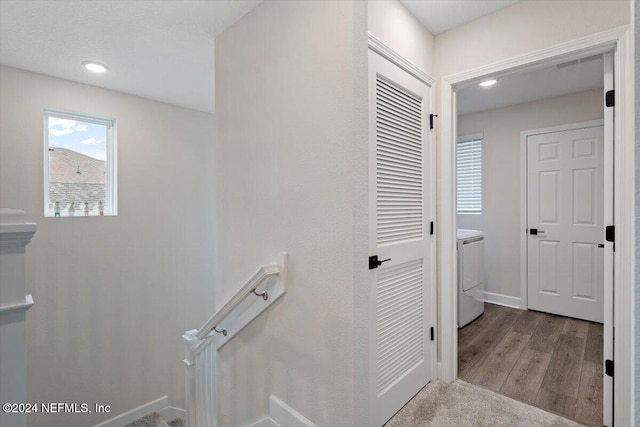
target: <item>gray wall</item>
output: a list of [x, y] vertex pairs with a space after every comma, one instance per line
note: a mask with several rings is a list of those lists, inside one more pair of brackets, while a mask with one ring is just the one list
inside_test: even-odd
[[[214, 220], [213, 115], [203, 113], [11, 68], [0, 68], [0, 206], [26, 210], [28, 220], [38, 223], [38, 231], [27, 249], [27, 286], [36, 303], [27, 313], [28, 402], [86, 402], [112, 405], [112, 413], [104, 415], [42, 414], [28, 416], [29, 427], [88, 426], [168, 394], [171, 406], [184, 407], [184, 377], [182, 333], [200, 325], [214, 309]], [[118, 130], [118, 194], [119, 216], [113, 217], [43, 218], [43, 111], [46, 107], [117, 118]]]
[[485, 231], [485, 263], [487, 278], [487, 291], [503, 295], [520, 298], [520, 240], [521, 236], [520, 219], [520, 194], [521, 190], [520, 177], [520, 131], [561, 125], [599, 119], [603, 119], [602, 89], [562, 96], [491, 110], [460, 116], [458, 120], [458, 134], [462, 136], [466, 134], [483, 133], [484, 137], [482, 149], [482, 214], [457, 214], [458, 228], [478, 229]]

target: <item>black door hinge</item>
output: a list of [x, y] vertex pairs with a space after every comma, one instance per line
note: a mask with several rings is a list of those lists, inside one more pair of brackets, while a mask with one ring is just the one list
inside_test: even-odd
[[614, 375], [614, 361], [612, 360], [605, 360], [605, 374], [608, 376], [613, 377]]
[[431, 327], [430, 330], [430, 337], [431, 341], [434, 341], [435, 337], [434, 331], [434, 327]]
[[430, 223], [430, 235], [433, 235], [434, 233], [434, 223], [432, 220]]
[[430, 127], [430, 129], [434, 129], [434, 117], [438, 117], [438, 115], [432, 113], [432, 114], [429, 115]]
[[382, 263], [392, 260], [391, 259], [379, 260], [377, 255], [374, 255], [369, 257], [369, 270], [378, 268]]
[[605, 93], [605, 103], [606, 107], [611, 107], [615, 106], [615, 92], [614, 90], [610, 90]]

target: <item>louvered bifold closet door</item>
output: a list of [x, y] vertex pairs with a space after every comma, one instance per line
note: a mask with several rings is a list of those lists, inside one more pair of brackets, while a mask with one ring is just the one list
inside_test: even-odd
[[382, 425], [430, 380], [432, 351], [428, 335], [429, 303], [428, 298], [431, 291], [431, 268], [429, 224], [431, 212], [430, 130], [427, 125], [430, 94], [429, 86], [375, 53], [369, 52], [370, 134], [369, 138], [370, 170], [370, 252], [381, 260], [390, 259], [371, 271], [370, 320], [370, 396], [372, 418], [371, 425]]
[[423, 237], [423, 197], [422, 113], [422, 103], [420, 99], [405, 91], [380, 76], [376, 78], [376, 130], [377, 182], [377, 240], [379, 244], [398, 242]]

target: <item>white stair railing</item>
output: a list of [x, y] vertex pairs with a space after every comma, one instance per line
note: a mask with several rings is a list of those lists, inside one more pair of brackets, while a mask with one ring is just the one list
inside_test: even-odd
[[280, 253], [274, 263], [261, 266], [245, 283], [200, 329], [187, 331], [183, 336], [186, 347], [186, 356], [184, 362], [187, 367], [186, 378], [186, 427], [213, 427], [217, 426], [216, 411], [217, 407], [216, 384], [217, 352], [223, 346], [262, 312], [277, 300], [286, 292], [287, 278], [287, 253]]
[[[19, 210], [0, 208], [0, 396], [3, 404], [27, 402], [26, 347], [26, 312], [34, 303], [31, 295], [26, 293], [27, 289], [25, 275], [26, 246], [31, 240], [36, 230], [36, 224], [26, 222], [25, 212]], [[26, 413], [2, 410], [0, 414], [0, 426], [25, 427], [27, 423]]]

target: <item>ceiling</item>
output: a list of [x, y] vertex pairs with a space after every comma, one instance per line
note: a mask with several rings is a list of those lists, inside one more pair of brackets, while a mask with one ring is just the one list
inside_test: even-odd
[[419, 20], [432, 34], [436, 35], [458, 26], [516, 3], [521, 0], [400, 0]]
[[490, 87], [481, 87], [475, 82], [457, 88], [457, 108], [460, 115], [503, 107], [546, 98], [574, 93], [603, 87], [603, 62], [601, 54], [566, 63], [547, 67], [533, 71], [523, 72], [496, 77], [497, 83]]
[[[0, 0], [0, 64], [101, 87], [210, 113], [214, 112], [215, 38], [258, 5], [262, 0], [147, 0], [125, 1], [103, 0]], [[526, 77], [528, 83], [522, 84], [524, 76], [505, 76], [489, 91], [475, 85], [459, 89], [460, 113], [482, 110], [596, 87], [596, 61], [589, 65], [569, 67], [565, 70], [541, 70]], [[432, 33], [437, 34], [512, 4], [519, 0], [400, 0]], [[82, 61], [91, 60], [107, 64], [111, 70], [103, 74], [90, 73], [83, 68]], [[530, 79], [535, 79], [536, 90]]]
[[[0, 64], [32, 71], [135, 95], [207, 112], [214, 112], [214, 38], [258, 5], [261, 0], [219, 0], [213, 1], [185, 0], [88, 1], [78, 0], [0, 0]], [[107, 64], [111, 70], [103, 74], [94, 74], [84, 70], [81, 61], [91, 60]]]

